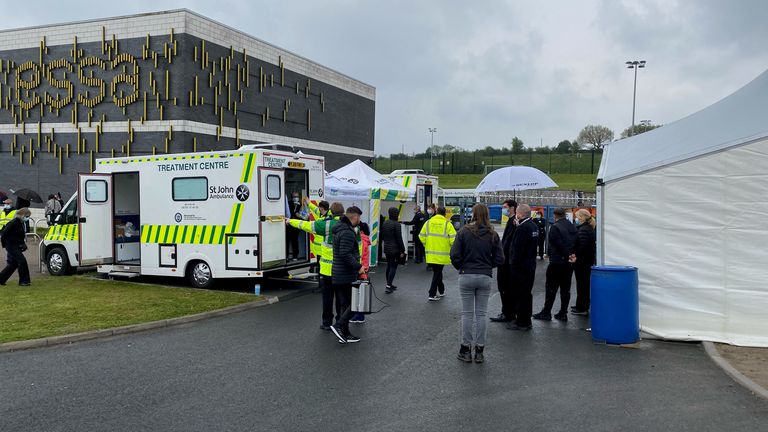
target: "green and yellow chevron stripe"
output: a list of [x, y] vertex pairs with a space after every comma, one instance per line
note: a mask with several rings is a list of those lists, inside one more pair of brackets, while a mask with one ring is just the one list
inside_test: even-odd
[[[238, 232], [242, 219], [244, 203], [235, 203], [233, 208], [229, 223], [226, 225], [152, 225], [146, 224], [142, 225], [141, 242], [149, 244], [224, 244], [225, 240], [225, 234]], [[229, 243], [234, 245], [236, 238], [230, 237]]]
[[79, 233], [79, 228], [78, 224], [65, 224], [63, 225], [55, 225], [49, 228], [44, 239], [47, 241], [77, 241]]
[[252, 153], [246, 155], [242, 173], [241, 178], [241, 183], [247, 183], [251, 181], [254, 170], [255, 162], [254, 160], [256, 156]]
[[229, 154], [202, 154], [179, 156], [161, 156], [143, 157], [124, 159], [106, 159], [97, 161], [97, 165], [109, 165], [125, 163], [140, 163], [147, 162], [170, 161], [185, 160], [218, 158], [255, 156], [251, 153], [233, 153]]

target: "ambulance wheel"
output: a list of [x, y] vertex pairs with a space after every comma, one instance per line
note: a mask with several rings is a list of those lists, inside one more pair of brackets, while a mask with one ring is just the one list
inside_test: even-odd
[[210, 288], [213, 284], [212, 272], [209, 265], [203, 261], [195, 261], [188, 266], [188, 271], [187, 278], [192, 287], [205, 289]]
[[69, 262], [66, 250], [60, 247], [55, 247], [48, 251], [46, 258], [46, 266], [50, 274], [54, 276], [61, 276], [66, 275], [69, 271]]

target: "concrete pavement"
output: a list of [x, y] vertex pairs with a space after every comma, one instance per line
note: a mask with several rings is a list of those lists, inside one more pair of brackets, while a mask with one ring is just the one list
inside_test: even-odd
[[[383, 295], [383, 282], [377, 283], [379, 297], [393, 305], [368, 319], [369, 323], [352, 328], [364, 341], [354, 345], [340, 346], [330, 333], [319, 331], [320, 295], [309, 295], [268, 307], [170, 329], [30, 351], [0, 354], [0, 429], [4, 431], [68, 431], [79, 430], [144, 431], [278, 430], [283, 431], [332, 430], [386, 431], [525, 430], [645, 431], [649, 430], [742, 431], [767, 430], [768, 405], [732, 381], [708, 359], [700, 345], [643, 341], [638, 349], [615, 348], [591, 344], [587, 319], [574, 317], [566, 326], [558, 322], [536, 323], [531, 333], [512, 332], [497, 324], [490, 324], [485, 364], [463, 364], [454, 358], [459, 344], [459, 301], [454, 270], [445, 269], [448, 296], [439, 302], [427, 302], [426, 292], [430, 274], [420, 266], [401, 267], [396, 283], [400, 288], [394, 295]], [[543, 264], [539, 267], [534, 311], [543, 303]], [[498, 313], [498, 295], [491, 298], [491, 313]], [[383, 267], [379, 268], [373, 282], [383, 281]]]

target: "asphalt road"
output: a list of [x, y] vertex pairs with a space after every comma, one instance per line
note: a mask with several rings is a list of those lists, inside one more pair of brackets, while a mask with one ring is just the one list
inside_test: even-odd
[[[699, 345], [644, 341], [638, 350], [592, 345], [585, 318], [572, 319], [566, 326], [558, 322], [536, 323], [531, 333], [512, 332], [497, 324], [490, 325], [485, 364], [463, 364], [454, 358], [459, 344], [459, 302], [454, 271], [446, 269], [448, 296], [438, 303], [426, 301], [429, 273], [411, 264], [398, 273], [396, 294], [384, 296], [381, 283], [378, 295], [393, 305], [370, 318], [367, 324], [352, 328], [364, 341], [353, 345], [339, 345], [332, 334], [318, 330], [320, 295], [312, 294], [268, 307], [180, 327], [101, 340], [0, 355], [0, 431], [217, 431], [221, 430], [340, 431], [588, 430], [593, 431], [768, 431], [768, 405], [733, 382], [712, 363]], [[540, 264], [535, 310], [542, 304], [543, 268]], [[491, 299], [491, 312], [498, 312], [498, 295]], [[381, 267], [373, 281], [383, 279]]]

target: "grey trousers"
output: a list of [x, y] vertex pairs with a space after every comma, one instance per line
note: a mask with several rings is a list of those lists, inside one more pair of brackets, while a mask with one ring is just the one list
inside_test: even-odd
[[[492, 277], [486, 275], [476, 274], [459, 274], [459, 289], [462, 302], [462, 345], [470, 345], [474, 344], [484, 346], [486, 342], [486, 331], [488, 303], [493, 282]], [[477, 328], [473, 335], [473, 327]]]

